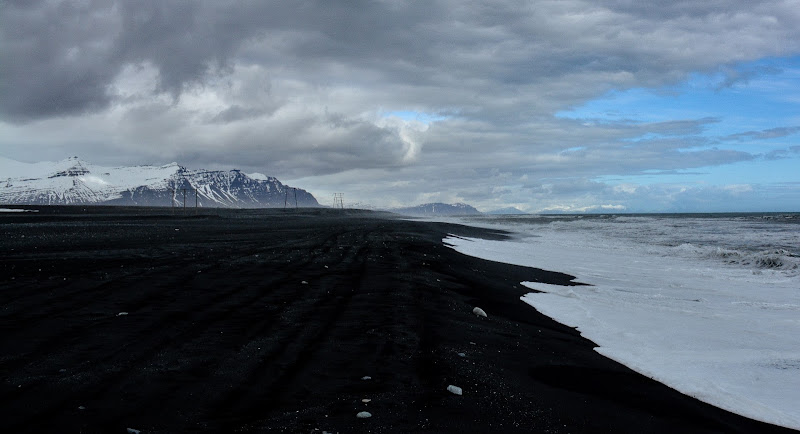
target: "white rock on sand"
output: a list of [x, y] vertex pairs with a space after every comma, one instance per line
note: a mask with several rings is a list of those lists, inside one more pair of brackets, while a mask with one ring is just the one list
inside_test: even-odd
[[456, 395], [462, 395], [462, 389], [459, 387], [452, 385], [448, 385], [447, 390], [452, 393]]
[[481, 317], [487, 317], [487, 316], [486, 312], [482, 309], [478, 307], [476, 307], [472, 310], [473, 314], [474, 314]]
[[369, 418], [372, 416], [371, 413], [364, 411], [357, 413], [356, 417], [364, 419], [365, 418]]

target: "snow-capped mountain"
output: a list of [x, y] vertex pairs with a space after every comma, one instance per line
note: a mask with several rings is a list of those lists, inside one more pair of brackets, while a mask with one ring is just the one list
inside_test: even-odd
[[315, 207], [319, 205], [316, 199], [307, 191], [286, 186], [275, 178], [257, 174], [248, 175], [237, 170], [223, 171], [189, 170], [175, 163], [161, 166], [105, 167], [91, 164], [74, 157], [57, 162], [23, 163], [0, 157], [0, 204], [42, 204], [53, 205], [86, 204], [156, 206], [183, 205], [185, 191], [187, 206], [195, 206], [195, 190], [198, 206], [246, 208], [267, 207], [283, 207], [288, 198], [290, 206], [296, 205], [303, 207]]
[[472, 215], [481, 214], [479, 211], [470, 205], [462, 203], [451, 204], [439, 203], [429, 203], [406, 208], [398, 208], [390, 210], [395, 213], [418, 216], [439, 216], [462, 215]]

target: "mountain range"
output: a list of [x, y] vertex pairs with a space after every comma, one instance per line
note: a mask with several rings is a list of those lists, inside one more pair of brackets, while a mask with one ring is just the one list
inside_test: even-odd
[[245, 174], [238, 170], [221, 171], [203, 170], [190, 170], [176, 163], [159, 166], [103, 167], [72, 157], [56, 162], [24, 163], [0, 157], [0, 204], [64, 205], [77, 204], [158, 206], [194, 206], [209, 207], [252, 208], [291, 206], [310, 207], [320, 206], [312, 194], [304, 190], [283, 185], [278, 179], [257, 173]]

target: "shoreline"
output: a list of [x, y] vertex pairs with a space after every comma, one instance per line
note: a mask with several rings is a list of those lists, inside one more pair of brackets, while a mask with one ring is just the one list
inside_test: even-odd
[[597, 352], [689, 396], [746, 417], [797, 430], [800, 426], [796, 405], [800, 383], [791, 368], [795, 355], [791, 350], [799, 345], [792, 307], [797, 306], [796, 281], [780, 271], [757, 273], [723, 264], [654, 251], [651, 245], [621, 241], [600, 230], [567, 231], [521, 226], [511, 227], [531, 238], [520, 237], [512, 242], [474, 239], [449, 238], [444, 241], [459, 252], [490, 260], [559, 270], [577, 276], [577, 280], [591, 285], [574, 287], [521, 282], [534, 291], [521, 298], [536, 310], [561, 323], [579, 330], [582, 335], [597, 345]]
[[[110, 207], [33, 207], [41, 212], [0, 214], [2, 262], [0, 323], [4, 324], [0, 342], [0, 415], [12, 432], [125, 432], [127, 427], [147, 432], [215, 431], [336, 432], [447, 432], [451, 431], [560, 432], [796, 432], [739, 416], [690, 398], [596, 353], [592, 342], [519, 301], [529, 291], [520, 281], [569, 284], [571, 275], [482, 260], [458, 253], [441, 243], [447, 235], [503, 240], [504, 232], [451, 224], [408, 220], [386, 213], [332, 209], [266, 210], [200, 210], [197, 215], [161, 209]], [[461, 397], [447, 392], [449, 384], [464, 389]], [[487, 319], [471, 314], [475, 305], [486, 311]], [[355, 418], [359, 410], [373, 414], [368, 420]]]

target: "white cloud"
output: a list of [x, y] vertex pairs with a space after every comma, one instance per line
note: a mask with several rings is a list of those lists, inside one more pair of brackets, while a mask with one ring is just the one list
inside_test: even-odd
[[752, 186], [747, 184], [733, 184], [729, 185], [724, 185], [723, 189], [734, 194], [748, 193], [754, 190]]
[[638, 187], [636, 185], [632, 184], [619, 184], [614, 186], [614, 191], [618, 193], [623, 193], [632, 194], [636, 193]]

